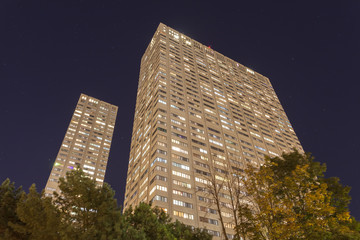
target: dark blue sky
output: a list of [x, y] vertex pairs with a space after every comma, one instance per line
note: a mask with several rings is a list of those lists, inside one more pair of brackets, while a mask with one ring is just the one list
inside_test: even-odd
[[80, 93], [84, 93], [119, 106], [120, 114], [117, 120], [106, 178], [116, 192], [120, 204], [123, 200], [140, 62], [141, 57], [160, 21], [173, 28], [270, 78], [276, 92], [305, 150], [313, 153], [317, 160], [328, 165], [327, 176], [339, 176], [343, 184], [352, 186], [352, 214], [360, 220], [360, 169], [359, 79], [358, 75], [360, 51], [360, 2], [355, 0], [341, 1], [187, 1], [134, 1], [125, 3], [119, 0], [56, 1], [2, 0], [0, 4], [0, 123], [2, 130], [0, 136], [0, 182], [7, 177], [27, 189], [34, 182], [40, 190], [44, 187]]

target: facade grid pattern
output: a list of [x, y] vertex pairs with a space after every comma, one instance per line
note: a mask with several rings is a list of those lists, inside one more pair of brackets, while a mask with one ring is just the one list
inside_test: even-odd
[[[124, 208], [144, 202], [149, 202], [163, 209], [174, 219], [178, 219], [186, 224], [207, 229], [214, 237], [221, 237], [221, 229], [217, 216], [217, 211], [211, 207], [212, 200], [205, 192], [207, 181], [212, 175], [230, 168], [241, 172], [248, 163], [258, 167], [264, 160], [265, 154], [272, 157], [296, 149], [303, 153], [302, 147], [282, 107], [268, 78], [207, 47], [164, 24], [160, 24], [157, 29], [141, 60], [140, 72], [125, 194]], [[232, 229], [231, 214], [225, 210], [223, 218], [228, 220], [227, 228]], [[224, 193], [222, 202], [225, 207], [230, 201]]]
[[65, 177], [67, 172], [79, 167], [100, 185], [102, 185], [105, 177], [106, 168], [110, 150], [115, 123], [118, 107], [89, 96], [81, 94], [57, 156], [45, 188], [45, 196], [52, 196], [54, 191], [59, 192], [58, 183], [60, 177]]

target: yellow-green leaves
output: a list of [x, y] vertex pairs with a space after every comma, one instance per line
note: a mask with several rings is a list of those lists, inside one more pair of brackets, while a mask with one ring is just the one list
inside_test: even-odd
[[[318, 162], [314, 162], [310, 154], [301, 154], [297, 152], [287, 154], [283, 154], [281, 158], [267, 158], [265, 164], [258, 169], [249, 165], [245, 172], [247, 177], [243, 179], [243, 183], [248, 194], [248, 199], [251, 204], [246, 204], [241, 207], [241, 212], [245, 213], [242, 217], [247, 220], [239, 224], [241, 225], [236, 228], [241, 229], [246, 232], [249, 239], [256, 239], [272, 240], [279, 239], [283, 240], [302, 239], [333, 239], [334, 233], [340, 229], [344, 231], [350, 230], [343, 225], [349, 223], [350, 215], [342, 201], [342, 210], [338, 212], [333, 199], [334, 193], [330, 191], [326, 182], [323, 177], [326, 167]], [[343, 194], [348, 192], [337, 185], [338, 189], [342, 190]]]

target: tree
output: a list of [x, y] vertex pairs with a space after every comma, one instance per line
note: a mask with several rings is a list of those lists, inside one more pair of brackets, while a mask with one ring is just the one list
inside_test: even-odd
[[228, 240], [231, 233], [235, 239], [241, 239], [242, 235], [237, 231], [233, 234], [233, 226], [237, 226], [243, 220], [242, 215], [239, 211], [239, 209], [244, 199], [244, 189], [242, 185], [242, 170], [237, 166], [232, 166], [229, 164], [221, 163], [220, 166], [218, 161], [213, 161], [209, 164], [202, 164], [207, 167], [207, 172], [203, 171], [205, 174], [203, 182], [206, 186], [203, 188], [198, 188], [198, 190], [206, 194], [209, 198], [208, 204], [209, 208], [215, 208], [221, 228], [223, 239]]
[[[351, 188], [348, 186], [344, 186], [340, 184], [340, 179], [335, 177], [329, 178], [322, 178], [321, 180], [326, 183], [328, 187], [328, 191], [331, 192], [331, 200], [330, 204], [335, 207], [334, 217], [345, 215], [343, 214], [348, 214], [349, 210], [349, 206], [351, 199], [349, 193]], [[331, 228], [331, 232], [332, 234], [330, 239], [337, 240], [345, 240], [349, 239], [360, 240], [360, 222], [356, 221], [354, 217], [350, 217], [350, 219], [339, 221], [336, 225]]]
[[106, 182], [103, 186], [99, 186], [96, 182], [84, 173], [81, 169], [77, 169], [66, 174], [66, 178], [60, 178], [59, 187], [61, 191], [61, 194], [54, 192], [54, 203], [59, 209], [61, 220], [61, 235], [62, 239], [112, 239], [116, 239], [116, 234], [115, 229], [116, 223], [120, 217], [120, 211], [114, 198], [114, 192]]
[[61, 178], [59, 186], [62, 194], [54, 193], [54, 200], [44, 196], [44, 192], [38, 193], [34, 184], [30, 187], [28, 195], [20, 188], [16, 189], [13, 183], [7, 178], [0, 187], [0, 239], [13, 240], [65, 240], [88, 239], [109, 240], [113, 239], [152, 240], [211, 240], [211, 236], [205, 231], [185, 225], [177, 221], [173, 222], [163, 210], [143, 203], [133, 209], [129, 208], [122, 215], [114, 197], [114, 191], [106, 184], [100, 186], [80, 169], [67, 173], [66, 178]]
[[21, 224], [13, 224], [12, 227], [18, 232], [26, 235], [28, 240], [40, 240], [44, 239], [51, 240], [59, 240], [60, 238], [59, 227], [61, 222], [60, 213], [56, 207], [52, 203], [50, 198], [44, 197], [44, 195], [37, 192], [36, 188], [34, 183], [30, 188], [28, 194], [23, 192], [17, 206], [16, 212], [18, 217], [21, 221]]
[[7, 178], [0, 187], [0, 239], [14, 240], [19, 239], [23, 239], [26, 237], [13, 229], [12, 225], [17, 224], [22, 224], [20, 220], [17, 215], [16, 211], [18, 203], [23, 192], [22, 188], [20, 187], [16, 189], [15, 187], [15, 183], [13, 183]]
[[96, 182], [85, 175], [81, 168], [67, 173], [66, 178], [61, 178], [59, 186], [62, 194], [54, 193], [55, 197], [54, 202], [60, 213], [61, 222], [59, 231], [62, 239], [107, 239], [105, 240], [118, 239], [145, 240], [145, 239], [168, 240], [182, 239], [191, 240], [199, 239], [202, 240], [211, 240], [210, 235], [198, 229], [194, 229], [179, 222], [172, 222], [170, 218], [165, 212], [158, 208], [151, 208], [150, 205], [143, 203], [133, 209], [129, 208], [122, 215], [117, 205], [114, 196], [114, 191], [106, 183], [102, 186], [98, 186]]
[[141, 203], [133, 209], [131, 207], [126, 210], [122, 216], [119, 229], [119, 239], [143, 240], [147, 239], [166, 240], [211, 240], [211, 236], [204, 231], [199, 229], [184, 225], [178, 221], [172, 222], [169, 216], [162, 210], [156, 207], [152, 208], [151, 205], [145, 203]]
[[182, 223], [177, 220], [176, 221], [169, 224], [171, 228], [172, 234], [174, 235], [175, 239], [182, 240], [211, 240], [212, 236], [206, 232], [206, 231], [199, 228], [193, 228]]
[[311, 179], [316, 179], [322, 184], [326, 186], [326, 192], [330, 197], [330, 206], [332, 206], [334, 211], [331, 217], [337, 221], [329, 221], [330, 227], [329, 232], [332, 232], [327, 239], [360, 239], [360, 223], [356, 221], [354, 217], [350, 217], [349, 206], [351, 199], [349, 194], [351, 189], [349, 186], [344, 186], [340, 183], [340, 179], [336, 177], [325, 178], [324, 175], [326, 171], [326, 165], [315, 161], [314, 160], [310, 153], [305, 154], [301, 154], [296, 151], [289, 154], [285, 154], [286, 161], [284, 161], [284, 154], [282, 158], [274, 158], [270, 160], [275, 163], [272, 168], [277, 176], [279, 181], [283, 179], [285, 175], [292, 171], [298, 166], [305, 165], [309, 165], [308, 171], [310, 175]]
[[122, 220], [125, 224], [124, 225], [128, 227], [122, 230], [123, 235], [120, 238], [128, 236], [130, 232], [134, 232], [133, 228], [139, 231], [135, 234], [133, 239], [156, 239], [163, 240], [174, 239], [168, 226], [170, 222], [170, 218], [164, 212], [157, 208], [151, 209], [150, 205], [141, 202], [138, 206], [133, 209], [130, 207], [124, 212]]
[[[238, 210], [244, 214], [245, 221], [239, 224], [236, 229], [246, 234], [249, 239], [264, 239], [268, 240], [279, 239], [340, 239], [334, 237], [336, 233], [339, 237], [342, 234], [347, 237], [351, 235], [356, 236], [356, 231], [351, 230], [348, 225], [351, 221], [347, 206], [349, 202], [348, 195], [348, 188], [340, 186], [337, 180], [325, 180], [324, 175], [326, 165], [313, 161], [313, 157], [309, 154], [301, 154], [296, 151], [291, 153], [284, 153], [282, 157], [266, 158], [265, 164], [258, 169], [252, 166], [248, 166], [243, 183], [248, 195], [248, 203], [244, 203]], [[333, 187], [327, 186], [331, 182]], [[357, 239], [355, 238], [343, 238], [346, 239]], [[337, 194], [334, 192], [337, 188]]]

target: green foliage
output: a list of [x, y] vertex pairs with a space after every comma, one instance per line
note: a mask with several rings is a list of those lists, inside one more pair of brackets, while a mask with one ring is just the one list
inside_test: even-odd
[[189, 226], [183, 224], [178, 221], [172, 222], [168, 215], [162, 210], [156, 207], [152, 209], [150, 205], [141, 202], [138, 206], [133, 209], [131, 207], [126, 210], [123, 215], [121, 221], [121, 232], [120, 239], [145, 240], [145, 239], [168, 240], [182, 239], [185, 240], [210, 240], [211, 236], [205, 232], [198, 229], [193, 229]]
[[79, 239], [116, 239], [115, 230], [115, 225], [120, 216], [120, 211], [114, 198], [114, 191], [106, 183], [102, 186], [98, 186], [96, 182], [85, 175], [81, 168], [67, 173], [66, 178], [62, 178], [61, 177], [59, 187], [61, 191], [61, 196], [55, 192], [54, 203], [58, 207], [62, 221], [61, 224], [61, 235], [62, 239], [67, 239], [72, 240]]
[[297, 151], [287, 154], [283, 153], [282, 157], [267, 158], [264, 165], [257, 169], [250, 165], [246, 171], [246, 177], [243, 181], [248, 197], [248, 201], [243, 204], [239, 209], [239, 218], [243, 220], [235, 229], [244, 236], [254, 240], [262, 239], [266, 240], [279, 239], [313, 239], [317, 240], [334, 239], [358, 239], [359, 234], [357, 222], [350, 218], [348, 207], [350, 200], [349, 194], [350, 188], [342, 186], [337, 178], [326, 179], [323, 175], [326, 170], [326, 165], [315, 162], [310, 154], [301, 154]]
[[17, 190], [14, 183], [11, 183], [9, 179], [6, 179], [0, 187], [0, 239], [15, 240], [20, 239], [24, 239], [25, 236], [23, 234], [16, 231], [10, 226], [14, 225], [21, 224], [21, 222], [16, 212], [17, 206], [23, 192], [22, 188], [20, 186]]
[[321, 181], [327, 184], [328, 190], [332, 193], [331, 200], [331, 205], [335, 207], [336, 213], [336, 214], [340, 214], [349, 211], [348, 207], [350, 203], [351, 199], [350, 195], [349, 194], [351, 188], [349, 186], [345, 186], [341, 185], [340, 180], [340, 179], [336, 177], [332, 177], [330, 178], [322, 178]]
[[101, 186], [87, 176], [79, 169], [68, 173], [65, 178], [61, 178], [59, 186], [62, 195], [55, 193], [54, 199], [48, 198], [37, 192], [34, 184], [30, 187], [28, 195], [20, 188], [16, 189], [14, 184], [7, 178], [0, 187], [0, 240], [79, 240], [85, 239], [108, 240], [116, 239], [145, 240], [210, 240], [212, 236], [199, 229], [194, 229], [177, 221], [173, 223], [165, 212], [158, 208], [151, 208], [149, 204], [142, 203], [133, 209], [129, 208], [122, 215], [114, 197], [114, 192], [107, 183]]
[[60, 231], [59, 227], [61, 222], [60, 213], [56, 207], [52, 203], [50, 198], [46, 198], [41, 194], [36, 191], [35, 183], [30, 188], [28, 194], [23, 193], [18, 204], [17, 209], [17, 214], [19, 218], [22, 222], [22, 224], [14, 224], [13, 227], [15, 230], [26, 235], [28, 240], [40, 240], [44, 239], [51, 240], [56, 240], [60, 239], [59, 231]]
[[[67, 173], [66, 178], [60, 180], [61, 195], [55, 193], [55, 199], [47, 198], [36, 191], [35, 185], [31, 186], [27, 195], [21, 187], [16, 189], [15, 184], [6, 179], [0, 187], [0, 239], [13, 240], [59, 240], [88, 239], [173, 240], [208, 240], [213, 239], [209, 234], [199, 229], [195, 229], [177, 221], [173, 222], [165, 212], [158, 208], [142, 203], [134, 208], [129, 208], [122, 215], [114, 197], [114, 191], [106, 184], [100, 186], [80, 169]], [[291, 240], [300, 239], [329, 240], [360, 240], [360, 223], [350, 216], [348, 207], [351, 199], [349, 195], [350, 188], [341, 184], [338, 178], [324, 178], [326, 166], [314, 161], [311, 155], [294, 152], [274, 158], [267, 158], [265, 163], [259, 170], [250, 166], [246, 171], [247, 177], [242, 179], [242, 183], [247, 193], [238, 210], [238, 224], [235, 229], [237, 233], [236, 238], [242, 237], [251, 240], [265, 240], [282, 239]]]
[[134, 209], [130, 208], [126, 210], [123, 216], [123, 221], [127, 222], [130, 227], [138, 230], [139, 234], [147, 237], [144, 239], [172, 239], [171, 234], [168, 228], [170, 221], [169, 217], [162, 211], [156, 208], [152, 210], [149, 205], [142, 203]]
[[278, 180], [285, 179], [287, 175], [292, 173], [298, 166], [303, 166], [308, 165], [307, 172], [309, 180], [312, 181], [316, 178], [323, 177], [326, 170], [326, 165], [319, 162], [314, 161], [313, 156], [309, 153], [301, 154], [295, 150], [294, 152], [288, 153], [284, 153], [281, 157], [267, 158], [268, 167], [273, 171], [277, 179]]
[[198, 229], [193, 230], [189, 227], [179, 222], [173, 222], [165, 212], [158, 208], [151, 208], [150, 205], [143, 203], [133, 209], [129, 208], [122, 214], [117, 206], [113, 190], [106, 183], [100, 188], [95, 181], [86, 176], [81, 169], [75, 171], [68, 172], [65, 179], [60, 179], [59, 187], [61, 191], [61, 195], [55, 193], [55, 198], [54, 202], [59, 209], [62, 221], [61, 228], [61, 239], [104, 239], [108, 240], [115, 239], [124, 239], [143, 240], [147, 239], [166, 240], [184, 239], [189, 240], [195, 239], [204, 240], [212, 239], [210, 235]]
[[212, 238], [213, 237], [206, 232], [205, 231], [198, 228], [193, 228], [182, 223], [176, 220], [176, 222], [172, 222], [170, 225], [172, 230], [172, 234], [174, 235], [175, 239], [190, 240], [211, 240]]

